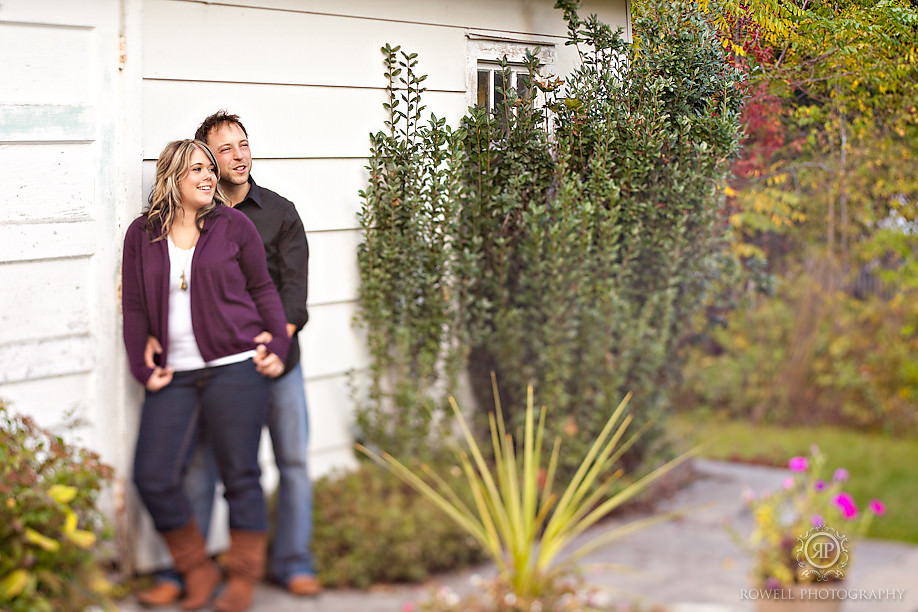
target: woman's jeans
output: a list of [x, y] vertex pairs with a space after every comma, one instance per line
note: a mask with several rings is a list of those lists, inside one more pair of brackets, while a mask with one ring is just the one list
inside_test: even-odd
[[[269, 382], [271, 396], [267, 417], [267, 424], [280, 477], [277, 491], [276, 530], [270, 549], [270, 576], [283, 585], [294, 575], [316, 575], [311, 549], [312, 529], [312, 488], [307, 462], [309, 434], [307, 407], [301, 364], [297, 364], [282, 376]], [[207, 449], [200, 446], [192, 454], [185, 482], [185, 490], [202, 530], [206, 536], [210, 521], [217, 475], [213, 459]]]
[[267, 526], [265, 504], [260, 482], [258, 451], [262, 430], [265, 424], [269, 399], [269, 381], [256, 371], [253, 360], [193, 371], [176, 372], [171, 383], [157, 392], [146, 391], [134, 461], [134, 481], [158, 531], [163, 532], [181, 527], [192, 521], [192, 512], [183, 488], [183, 478], [192, 451], [202, 431], [205, 444], [212, 450], [225, 491], [224, 495], [228, 503], [230, 528], [251, 531], [265, 531]]

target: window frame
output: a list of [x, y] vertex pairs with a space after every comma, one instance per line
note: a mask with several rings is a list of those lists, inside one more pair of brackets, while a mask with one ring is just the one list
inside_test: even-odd
[[[497, 68], [499, 61], [505, 57], [514, 72], [522, 72], [513, 68], [524, 66], [525, 52], [533, 49], [540, 62], [540, 71], [544, 74], [550, 74], [557, 60], [556, 42], [535, 39], [508, 37], [469, 32], [465, 35], [467, 39], [466, 88], [466, 106], [475, 106], [478, 102], [478, 71], [481, 65]], [[493, 75], [489, 81], [493, 83]]]

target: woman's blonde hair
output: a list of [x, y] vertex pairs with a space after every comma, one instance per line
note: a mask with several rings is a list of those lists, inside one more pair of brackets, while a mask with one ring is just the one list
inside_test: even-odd
[[204, 218], [218, 206], [227, 204], [228, 200], [219, 184], [219, 168], [213, 154], [206, 144], [198, 140], [187, 139], [170, 142], [165, 146], [157, 161], [154, 183], [149, 199], [149, 207], [146, 214], [150, 226], [159, 226], [160, 234], [154, 238], [154, 242], [165, 238], [170, 232], [181, 204], [181, 197], [179, 184], [189, 172], [191, 156], [196, 148], [203, 151], [214, 168], [216, 179], [214, 186], [214, 197], [211, 203], [197, 211], [195, 221], [198, 228], [202, 228]]

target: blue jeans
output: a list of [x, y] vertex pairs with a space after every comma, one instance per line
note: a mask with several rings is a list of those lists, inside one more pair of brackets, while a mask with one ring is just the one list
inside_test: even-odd
[[[310, 549], [312, 534], [312, 488], [307, 464], [308, 442], [308, 414], [301, 365], [297, 365], [282, 376], [270, 382], [270, 400], [267, 413], [267, 423], [280, 479], [277, 492], [276, 529], [269, 553], [269, 571], [273, 579], [284, 585], [292, 576], [302, 574], [315, 575], [314, 560]], [[184, 485], [203, 533], [207, 533], [211, 515], [217, 471], [208, 449], [198, 446], [190, 463]]]
[[161, 532], [183, 527], [192, 520], [192, 509], [182, 486], [192, 452], [200, 438], [213, 454], [220, 476], [224, 483], [231, 528], [252, 531], [264, 531], [267, 525], [264, 498], [260, 483], [258, 452], [261, 432], [266, 419], [269, 391], [268, 382], [256, 370], [251, 359], [234, 364], [175, 373], [171, 383], [157, 392], [146, 391], [134, 460], [134, 481], [142, 500], [152, 517], [156, 529]]

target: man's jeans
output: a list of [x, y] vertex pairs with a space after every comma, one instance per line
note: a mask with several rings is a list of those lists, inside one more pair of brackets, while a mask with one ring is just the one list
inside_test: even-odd
[[[276, 516], [276, 528], [270, 552], [269, 565], [271, 578], [284, 585], [294, 575], [304, 574], [315, 575], [315, 569], [310, 547], [312, 535], [312, 489], [307, 463], [308, 441], [308, 417], [301, 365], [297, 364], [294, 368], [270, 383], [270, 401], [268, 409], [267, 424], [280, 477], [277, 493]], [[185, 491], [203, 533], [207, 534], [211, 516], [217, 473], [213, 458], [203, 445], [198, 445], [190, 462], [184, 483]]]
[[[217, 458], [226, 490], [231, 528], [262, 532], [267, 527], [258, 460], [259, 440], [265, 417], [269, 386], [250, 359], [243, 362], [191, 371], [176, 372], [170, 384], [156, 392], [146, 391], [134, 460], [134, 481], [158, 531], [163, 532], [184, 526], [198, 513], [182, 488], [182, 478], [192, 449], [209, 447]], [[212, 479], [216, 478], [216, 462], [210, 460]]]

